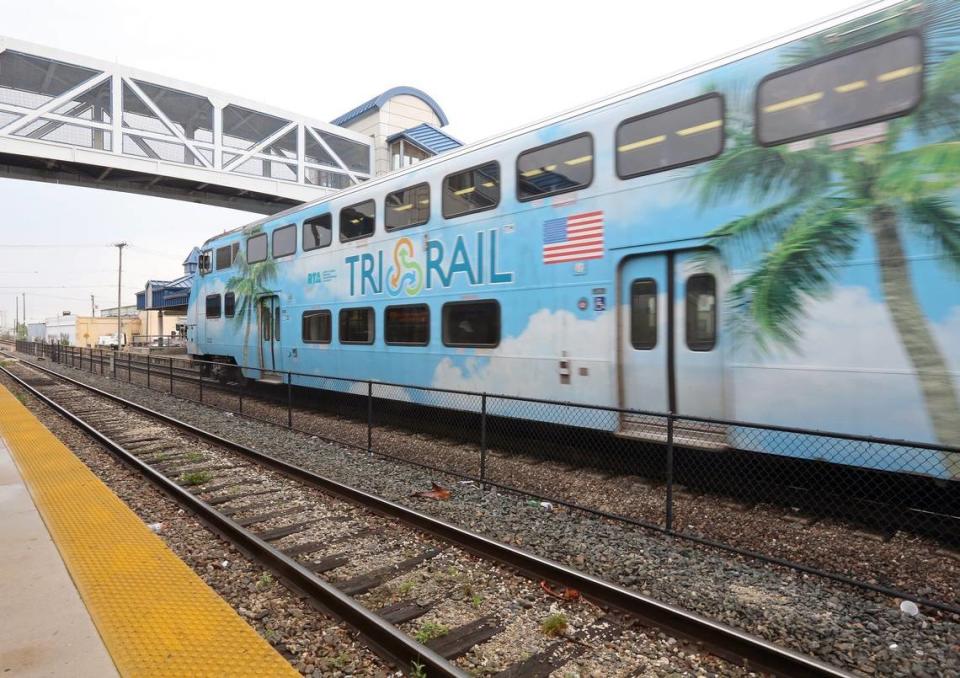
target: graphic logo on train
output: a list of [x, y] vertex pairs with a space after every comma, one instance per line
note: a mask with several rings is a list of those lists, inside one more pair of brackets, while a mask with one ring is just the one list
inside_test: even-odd
[[390, 248], [345, 257], [344, 262], [349, 268], [349, 296], [387, 293], [393, 297], [402, 296], [415, 297], [425, 290], [465, 284], [471, 286], [512, 283], [515, 273], [502, 270], [499, 247], [499, 233], [496, 228], [467, 235], [458, 235], [452, 246], [440, 240], [427, 240], [420, 249], [411, 237], [402, 237]]
[[414, 245], [411, 239], [403, 236], [396, 244], [393, 251], [393, 265], [387, 270], [387, 290], [390, 295], [395, 297], [405, 292], [407, 296], [416, 296], [424, 287], [424, 276], [423, 267], [415, 259]]

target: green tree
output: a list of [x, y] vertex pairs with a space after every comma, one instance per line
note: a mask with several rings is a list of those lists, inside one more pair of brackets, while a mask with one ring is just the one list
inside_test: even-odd
[[[710, 234], [710, 243], [727, 256], [737, 249], [748, 256], [758, 253], [745, 277], [734, 284], [729, 295], [735, 317], [763, 350], [775, 344], [792, 348], [799, 338], [807, 300], [829, 297], [838, 267], [850, 258], [865, 231], [874, 241], [879, 269], [882, 296], [900, 340], [918, 376], [921, 393], [937, 439], [943, 444], [960, 444], [960, 403], [946, 363], [915, 293], [903, 239], [907, 232], [934, 244], [952, 270], [960, 274], [960, 215], [951, 199], [960, 178], [960, 55], [954, 54], [929, 71], [923, 104], [913, 115], [888, 122], [885, 135], [875, 143], [845, 149], [833, 148], [823, 136], [805, 150], [780, 146], [765, 148], [755, 144], [747, 115], [731, 118], [729, 149], [696, 179], [701, 206], [744, 195], [766, 207], [726, 223]], [[819, 50], [815, 39], [791, 55], [791, 59], [807, 59]], [[940, 48], [945, 35], [928, 38], [928, 58]], [[945, 459], [953, 475], [960, 474], [960, 459]], [[956, 40], [956, 20], [942, 22]], [[833, 42], [830, 51], [844, 47]]]
[[[239, 252], [235, 260], [238, 273], [226, 282], [226, 289], [235, 294], [235, 308], [234, 323], [244, 327], [244, 334], [242, 358], [243, 366], [249, 366], [249, 340], [252, 327], [259, 326], [260, 319], [259, 308], [260, 298], [273, 292], [267, 285], [276, 277], [277, 270], [275, 262], [271, 259], [248, 265], [244, 252]], [[258, 342], [259, 348], [258, 353], [259, 367], [263, 368], [262, 342]], [[250, 234], [258, 233], [259, 229]]]

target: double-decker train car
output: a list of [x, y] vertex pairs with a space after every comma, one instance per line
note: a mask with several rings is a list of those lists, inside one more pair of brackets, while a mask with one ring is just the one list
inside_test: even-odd
[[[205, 243], [189, 306], [189, 354], [240, 368], [246, 377], [270, 381], [276, 371], [294, 372], [294, 385], [312, 386], [311, 374], [510, 395], [960, 445], [960, 2], [933, 0], [864, 9], [580, 109], [452, 152], [215, 237]], [[944, 451], [914, 451], [909, 459], [872, 454], [862, 445], [843, 462], [950, 478], [960, 476], [960, 456]], [[683, 443], [700, 447], [750, 446], [735, 425], [687, 430]], [[657, 439], [663, 432], [633, 416], [612, 414], [591, 421], [619, 434]], [[429, 404], [429, 393], [394, 389], [398, 396]], [[770, 452], [809, 455], [802, 444], [782, 444]], [[524, 416], [553, 417], [544, 407]]]

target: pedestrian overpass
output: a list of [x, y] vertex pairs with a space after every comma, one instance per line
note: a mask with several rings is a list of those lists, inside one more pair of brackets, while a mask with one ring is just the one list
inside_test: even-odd
[[0, 177], [43, 181], [161, 196], [268, 214], [305, 202], [372, 177], [373, 142], [370, 136], [333, 124], [311, 119], [195, 85], [130, 68], [0, 36]]

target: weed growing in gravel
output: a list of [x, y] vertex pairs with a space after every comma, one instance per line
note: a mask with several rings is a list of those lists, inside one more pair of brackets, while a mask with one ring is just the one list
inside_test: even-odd
[[17, 392], [15, 394], [16, 399], [23, 405], [25, 406], [27, 405], [27, 401], [26, 397], [23, 393]]
[[257, 581], [256, 586], [257, 590], [263, 590], [267, 588], [273, 584], [273, 579], [272, 574], [268, 572], [264, 572]]
[[481, 606], [483, 601], [483, 597], [478, 594], [474, 594], [471, 599], [471, 604], [474, 609], [479, 609]]
[[414, 586], [414, 582], [411, 580], [405, 580], [401, 582], [398, 588], [399, 595], [407, 595], [412, 590]]
[[444, 624], [428, 621], [423, 623], [417, 631], [415, 635], [416, 640], [421, 643], [425, 643], [436, 638], [442, 637], [449, 632], [449, 628]]
[[201, 485], [207, 483], [212, 477], [211, 473], [203, 471], [196, 472], [188, 472], [181, 475], [179, 481], [181, 485], [191, 486], [196, 485]]
[[161, 453], [154, 457], [152, 463], [158, 463], [169, 460], [169, 454], [165, 453]]
[[203, 461], [205, 459], [204, 455], [200, 452], [191, 452], [186, 455], [187, 460], [194, 463]]
[[277, 640], [278, 636], [275, 630], [271, 628], [265, 627], [264, 629], [263, 636], [268, 642], [273, 643]]
[[546, 635], [552, 637], [562, 636], [568, 628], [568, 621], [566, 616], [562, 613], [555, 613], [550, 615], [542, 622], [541, 631]]
[[427, 678], [427, 673], [424, 664], [414, 661], [411, 664], [411, 670], [409, 674], [412, 678]]
[[338, 669], [343, 669], [349, 662], [352, 656], [347, 652], [342, 652], [337, 656], [328, 660], [328, 665]]

